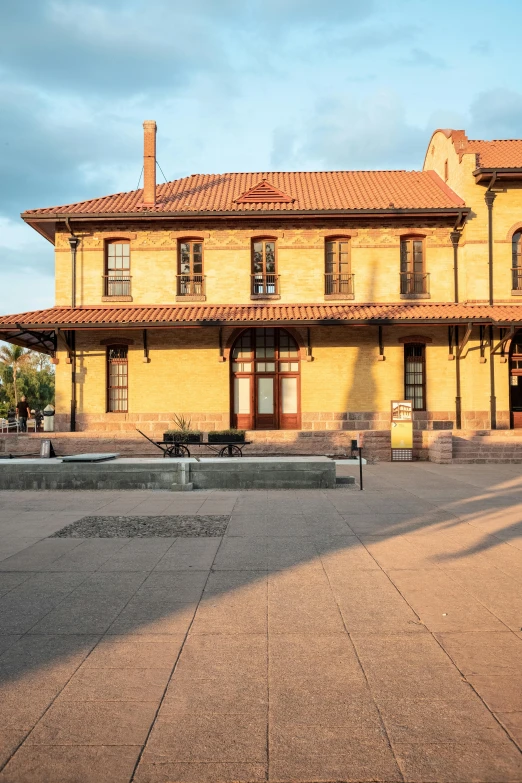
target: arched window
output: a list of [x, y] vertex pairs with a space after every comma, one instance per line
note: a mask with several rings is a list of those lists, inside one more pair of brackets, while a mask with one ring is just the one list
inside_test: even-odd
[[126, 240], [117, 239], [106, 242], [105, 274], [104, 277], [104, 295], [108, 297], [130, 297], [131, 293], [130, 258], [130, 243]]
[[231, 414], [232, 426], [244, 429], [300, 429], [300, 365], [299, 348], [290, 333], [281, 328], [252, 328], [244, 331], [237, 339], [231, 352], [232, 395]]
[[426, 295], [429, 293], [428, 284], [428, 276], [425, 271], [425, 243], [423, 238], [417, 237], [405, 237], [401, 239], [400, 250], [400, 293], [404, 296], [413, 296]]
[[251, 285], [251, 296], [257, 298], [266, 298], [279, 296], [279, 285], [276, 264], [276, 242], [274, 238], [257, 238], [252, 241], [252, 262]]
[[522, 231], [517, 231], [512, 238], [512, 290], [517, 291], [522, 290]]
[[108, 412], [127, 412], [128, 408], [128, 347], [123, 345], [112, 345], [107, 347], [107, 408]]
[[205, 293], [203, 269], [203, 243], [200, 239], [188, 240], [180, 240], [178, 244], [178, 273], [177, 296], [200, 299], [204, 298]]
[[350, 267], [350, 241], [348, 237], [326, 238], [325, 245], [325, 296], [335, 298], [344, 298], [353, 296], [353, 278]]

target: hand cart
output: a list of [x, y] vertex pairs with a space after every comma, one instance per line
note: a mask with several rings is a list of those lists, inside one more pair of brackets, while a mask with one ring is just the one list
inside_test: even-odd
[[[243, 457], [243, 446], [252, 444], [251, 440], [240, 443], [236, 442], [214, 443], [210, 443], [207, 441], [202, 441], [189, 444], [195, 447], [207, 446], [211, 452], [215, 453], [220, 457]], [[138, 429], [136, 430], [151, 443], [162, 451], [164, 458], [174, 458], [178, 457], [187, 458], [191, 456], [189, 448], [187, 444], [180, 441], [154, 441]]]

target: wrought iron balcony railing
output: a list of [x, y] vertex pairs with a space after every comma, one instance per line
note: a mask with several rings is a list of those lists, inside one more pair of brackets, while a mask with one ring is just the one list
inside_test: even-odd
[[400, 273], [400, 291], [401, 295], [425, 295], [429, 294], [429, 273]]
[[193, 297], [205, 297], [205, 276], [202, 274], [195, 274], [191, 275], [183, 274], [179, 274], [177, 277], [177, 296], [182, 297], [182, 296]]
[[354, 292], [354, 274], [325, 273], [325, 295], [330, 296], [340, 295], [340, 297], [347, 296], [353, 296]]
[[104, 296], [113, 296], [117, 297], [124, 296], [131, 296], [131, 276], [113, 275], [103, 275], [103, 286]]
[[251, 295], [256, 297], [273, 296], [279, 296], [279, 275], [273, 274], [261, 274], [257, 273], [251, 275]]

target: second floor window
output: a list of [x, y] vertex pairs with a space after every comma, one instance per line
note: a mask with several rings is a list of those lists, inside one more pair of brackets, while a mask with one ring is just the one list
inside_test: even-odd
[[425, 271], [424, 239], [408, 238], [401, 240], [400, 251], [400, 293], [413, 295], [418, 294], [428, 294], [428, 276]]
[[260, 239], [254, 241], [252, 245], [252, 275], [251, 294], [254, 296], [265, 296], [276, 295], [279, 293], [278, 286], [278, 276], [276, 272], [276, 247], [275, 240], [271, 239]]
[[203, 257], [203, 243], [200, 241], [182, 241], [179, 243], [178, 266], [178, 288], [177, 292], [178, 296], [204, 296]]
[[512, 242], [512, 289], [516, 291], [522, 290], [522, 231], [518, 231], [513, 235]]
[[104, 281], [105, 281], [104, 290], [105, 296], [124, 297], [131, 296], [130, 258], [130, 243], [121, 240], [107, 243], [106, 250], [106, 259]]
[[335, 239], [327, 239], [325, 245], [325, 295], [339, 295], [341, 296], [353, 294], [352, 277], [350, 273], [350, 246], [348, 238], [339, 238]]

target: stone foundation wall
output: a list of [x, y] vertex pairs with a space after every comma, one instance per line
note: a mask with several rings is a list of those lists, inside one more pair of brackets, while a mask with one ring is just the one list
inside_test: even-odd
[[478, 431], [474, 430], [467, 431], [463, 430], [453, 433], [453, 463], [522, 463], [522, 430], [495, 431], [487, 430]]

